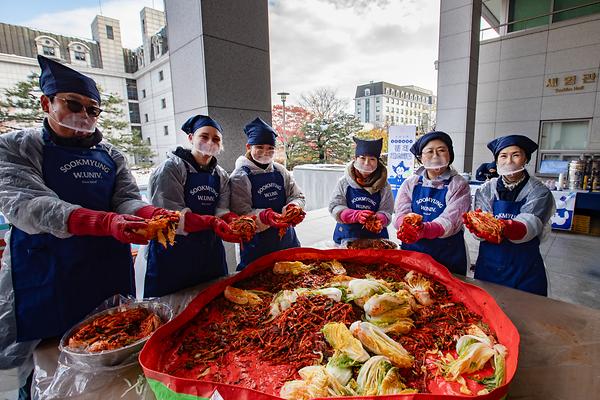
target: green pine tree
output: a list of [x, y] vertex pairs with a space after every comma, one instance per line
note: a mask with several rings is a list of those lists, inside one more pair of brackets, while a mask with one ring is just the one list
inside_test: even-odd
[[31, 73], [25, 81], [21, 81], [16, 84], [12, 88], [4, 89], [3, 97], [0, 101], [0, 133], [3, 132], [41, 125], [45, 115], [41, 107], [40, 98], [41, 92], [39, 88], [39, 75], [36, 73]]
[[[32, 73], [23, 81], [18, 82], [11, 88], [5, 89], [3, 95], [0, 99], [0, 133], [31, 127], [41, 126], [46, 115], [42, 109], [40, 101], [39, 77], [38, 73]], [[136, 161], [142, 164], [149, 164], [154, 154], [148, 144], [143, 141], [140, 133], [128, 131], [128, 124], [122, 107], [123, 99], [115, 93], [103, 93], [100, 87], [103, 112], [100, 117], [98, 123], [99, 128], [107, 141], [126, 153], [132, 155]]]
[[135, 132], [127, 132], [128, 123], [124, 118], [125, 113], [122, 108], [123, 101], [120, 96], [114, 93], [103, 93], [101, 89], [102, 109], [104, 110], [100, 116], [98, 123], [99, 128], [106, 140], [122, 151], [133, 156], [136, 164], [144, 166], [151, 166], [151, 160], [154, 154], [149, 145], [143, 141], [140, 133]]

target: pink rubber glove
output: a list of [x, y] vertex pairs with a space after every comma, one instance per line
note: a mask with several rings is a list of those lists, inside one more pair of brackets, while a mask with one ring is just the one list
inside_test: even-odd
[[403, 224], [400, 229], [398, 229], [397, 233], [397, 237], [402, 243], [411, 244], [417, 242], [421, 238], [422, 230], [415, 227], [409, 224]]
[[342, 222], [346, 224], [359, 223], [363, 224], [366, 222], [366, 218], [373, 214], [373, 212], [369, 210], [358, 210], [347, 208], [340, 212], [339, 217]]
[[269, 208], [260, 212], [259, 215], [260, 221], [264, 224], [276, 228], [288, 228], [289, 225], [285, 223], [280, 222], [279, 223], [277, 219], [281, 217], [281, 214], [275, 212]]
[[504, 226], [502, 233], [504, 237], [510, 240], [519, 240], [524, 238], [527, 232], [527, 229], [525, 224], [521, 222], [514, 220], [501, 220]]
[[397, 237], [404, 243], [411, 244], [416, 242], [424, 238], [427, 239], [434, 239], [439, 237], [444, 234], [444, 229], [440, 223], [434, 222], [424, 222], [421, 229], [408, 224], [404, 224], [403, 229], [398, 230]]
[[387, 217], [382, 213], [378, 212], [374, 215], [376, 215], [377, 219], [379, 219], [384, 227], [385, 227], [388, 225], [389, 221]]
[[402, 226], [405, 215], [401, 215], [403, 216], [398, 216], [394, 222], [394, 228], [397, 230], [399, 230], [400, 226]]
[[445, 231], [442, 225], [436, 222], [423, 222], [423, 228], [420, 232], [420, 238], [431, 239], [438, 238], [443, 235]]
[[147, 229], [147, 223], [141, 218], [130, 215], [121, 215], [116, 213], [110, 212], [97, 211], [84, 208], [80, 208], [73, 211], [69, 216], [67, 223], [69, 233], [78, 236], [111, 236], [123, 243], [147, 244], [148, 242], [143, 235], [135, 233], [136, 230], [140, 230]]

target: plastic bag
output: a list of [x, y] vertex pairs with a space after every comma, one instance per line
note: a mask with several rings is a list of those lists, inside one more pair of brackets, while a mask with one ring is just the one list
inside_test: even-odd
[[[32, 398], [37, 399], [63, 399], [67, 398], [88, 399], [104, 398], [143, 399], [155, 399], [148, 386], [138, 362], [138, 351], [133, 351], [115, 365], [98, 365], [98, 363], [88, 363], [66, 350], [60, 351], [59, 340], [43, 341], [34, 353], [34, 361], [35, 367], [32, 388]], [[114, 307], [141, 303], [134, 298], [115, 295], [105, 301], [90, 313], [84, 319]], [[168, 316], [164, 319], [169, 320], [172, 316], [170, 308], [161, 302], [157, 305], [168, 307]], [[93, 354], [100, 357], [104, 354], [112, 353], [110, 350]], [[71, 333], [67, 332], [61, 341], [65, 341]]]
[[[7, 245], [1, 258], [0, 277], [0, 370], [17, 369], [20, 386], [24, 385], [27, 378], [33, 369], [32, 360], [33, 351], [40, 341], [38, 340], [16, 343], [17, 330], [14, 297], [10, 261], [10, 246]], [[7, 243], [10, 243], [10, 232], [8, 232], [5, 239]]]
[[102, 368], [81, 368], [81, 366], [75, 366], [65, 353], [58, 353], [58, 340], [40, 345], [34, 354], [35, 371], [32, 386], [32, 399], [66, 399], [70, 398], [83, 399], [134, 399], [149, 400], [155, 398], [142, 374], [141, 368], [138, 363], [135, 356], [122, 365]]

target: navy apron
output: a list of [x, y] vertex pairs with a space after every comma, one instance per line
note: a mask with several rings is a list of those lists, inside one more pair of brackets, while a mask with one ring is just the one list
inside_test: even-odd
[[[540, 243], [539, 238], [535, 237], [528, 242], [517, 244], [505, 238], [499, 245], [485, 241], [480, 242], [479, 253], [475, 270], [475, 279], [484, 280], [536, 294], [547, 296], [547, 281], [544, 264], [539, 248]], [[525, 198], [521, 201], [506, 201], [495, 199], [493, 203], [493, 213], [496, 218], [507, 219], [514, 219], [520, 212], [521, 207], [525, 202]]]
[[[165, 248], [155, 240], [151, 241], [148, 248], [148, 255], [144, 291], [144, 297], [158, 297], [223, 276], [228, 274], [223, 241], [210, 229], [202, 231], [176, 236], [175, 245]], [[184, 187], [184, 199], [186, 207], [190, 208], [193, 213], [204, 215], [214, 215], [216, 210], [220, 192], [220, 179], [218, 173], [200, 172], [192, 172], [188, 170], [186, 181]]]
[[[134, 273], [130, 246], [110, 237], [74, 236], [62, 240], [50, 234], [28, 234], [13, 226], [11, 233], [11, 261], [17, 323], [17, 342], [60, 336], [83, 318], [106, 299], [115, 294], [134, 295]], [[43, 165], [43, 177], [45, 185], [56, 193], [61, 200], [97, 211], [110, 211], [116, 176], [116, 164], [106, 151], [100, 148], [87, 149], [54, 145], [44, 129]]]
[[[242, 168], [247, 174], [251, 184], [252, 204], [252, 208], [257, 209], [263, 209], [270, 208], [277, 213], [281, 213], [287, 202], [283, 175], [275, 169], [269, 173], [252, 174], [249, 168], [244, 166]], [[237, 267], [237, 271], [243, 270], [248, 264], [262, 256], [284, 249], [298, 247], [300, 246], [294, 227], [289, 227], [284, 235], [280, 240], [278, 228], [270, 227], [264, 231], [257, 233], [251, 241], [247, 243], [243, 243], [240, 253], [241, 260]]]
[[[375, 212], [379, 210], [381, 199], [381, 193], [377, 192], [372, 194], [366, 190], [361, 188], [355, 188], [348, 186], [345, 193], [347, 207], [354, 210], [369, 210]], [[384, 227], [381, 232], [377, 233], [366, 230], [362, 224], [358, 223], [347, 224], [343, 223], [337, 223], [334, 231], [333, 238], [334, 242], [340, 244], [343, 239], [358, 238], [367, 238], [371, 239], [384, 238], [389, 238], [387, 227]]]
[[[427, 239], [423, 238], [412, 244], [402, 244], [401, 248], [405, 250], [417, 251], [428, 254], [438, 262], [445, 266], [453, 273], [462, 275], [466, 275], [467, 261], [466, 249], [464, 239], [464, 233], [462, 229], [452, 236], [444, 238]], [[411, 211], [423, 216], [423, 222], [430, 222], [441, 215], [447, 206], [446, 199], [449, 184], [452, 179], [452, 177], [445, 181], [443, 188], [423, 187], [423, 178], [421, 175], [413, 190], [412, 196]]]

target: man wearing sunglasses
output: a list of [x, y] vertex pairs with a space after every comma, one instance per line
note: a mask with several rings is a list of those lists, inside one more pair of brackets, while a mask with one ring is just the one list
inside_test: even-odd
[[42, 90], [41, 105], [47, 115], [42, 127], [12, 132], [0, 136], [0, 209], [12, 224], [0, 271], [0, 369], [14, 368], [23, 364], [41, 339], [58, 337], [113, 294], [135, 295], [130, 243], [145, 244], [146, 240], [136, 231], [148, 227], [144, 219], [171, 211], [153, 207], [142, 201], [135, 181], [127, 166], [124, 155], [102, 139], [102, 134], [96, 127], [101, 110], [101, 97], [93, 79], [52, 60], [38, 55], [41, 68], [40, 85]]

